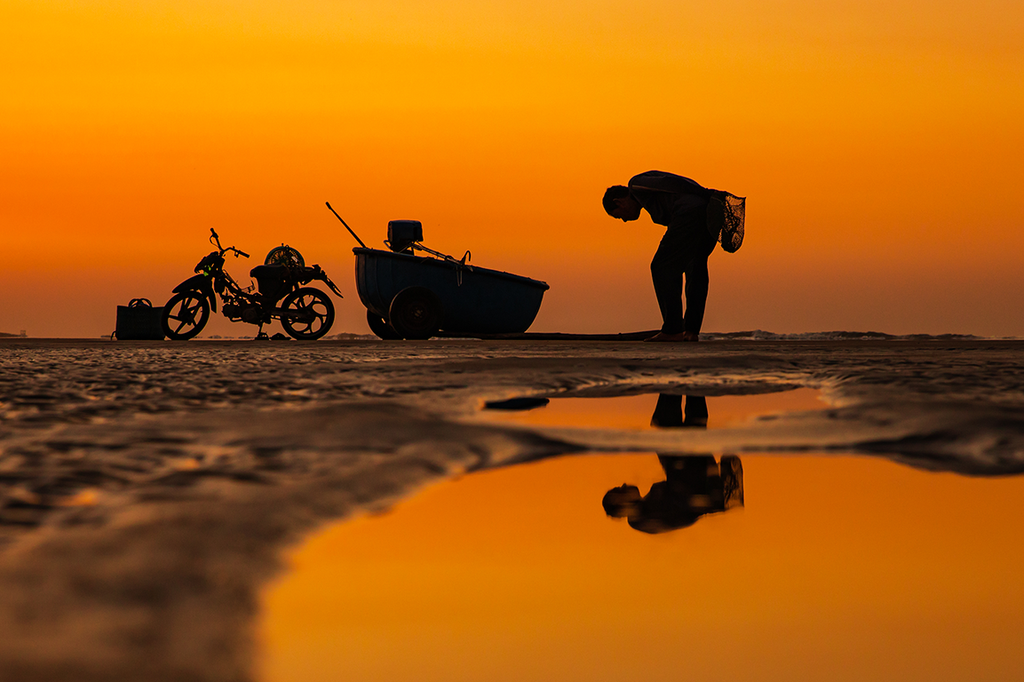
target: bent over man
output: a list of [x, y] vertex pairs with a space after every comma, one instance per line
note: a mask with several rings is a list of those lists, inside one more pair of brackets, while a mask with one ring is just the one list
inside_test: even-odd
[[[663, 321], [661, 331], [646, 341], [698, 341], [705, 310], [709, 279], [707, 261], [717, 242], [717, 236], [708, 229], [707, 210], [713, 191], [688, 178], [661, 171], [649, 171], [632, 177], [627, 186], [614, 186], [607, 189], [603, 199], [604, 208], [609, 215], [627, 222], [639, 219], [642, 210], [646, 210], [654, 223], [668, 227], [651, 263], [652, 278]], [[684, 274], [685, 284], [686, 311], [684, 318], [682, 300]]]

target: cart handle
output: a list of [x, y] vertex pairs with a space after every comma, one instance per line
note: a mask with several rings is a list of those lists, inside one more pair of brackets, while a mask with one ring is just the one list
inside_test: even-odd
[[325, 202], [327, 206], [331, 211], [348, 230], [360, 245], [362, 248], [367, 248], [363, 242], [358, 236], [337, 213], [331, 206], [329, 202]]

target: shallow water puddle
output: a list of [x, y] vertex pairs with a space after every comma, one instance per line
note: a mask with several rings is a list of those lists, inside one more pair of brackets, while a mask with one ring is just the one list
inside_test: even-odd
[[[515, 399], [507, 401], [488, 403], [481, 412], [482, 418], [525, 425], [614, 428], [619, 429], [641, 429], [652, 428], [652, 422], [661, 406], [661, 425], [665, 427], [680, 426], [700, 426], [698, 417], [701, 411], [706, 411], [706, 428], [722, 428], [737, 425], [751, 419], [784, 412], [824, 409], [828, 406], [823, 400], [821, 391], [811, 388], [802, 388], [776, 393], [703, 397], [698, 395], [684, 396], [649, 394], [626, 396], [591, 398]], [[672, 410], [683, 415], [676, 424]], [[681, 401], [683, 410], [673, 404]]]
[[[484, 472], [432, 486], [384, 515], [333, 525], [309, 540], [289, 557], [292, 569], [263, 594], [261, 681], [305, 680], [676, 680], [683, 676], [699, 679], [926, 680], [1001, 679], [1024, 666], [1017, 635], [1024, 610], [1024, 584], [1021, 580], [1024, 478], [980, 479], [920, 472], [877, 458], [743, 456], [742, 475], [745, 505], [703, 515], [681, 529], [655, 534], [635, 530], [625, 518], [610, 518], [601, 500], [625, 482], [644, 494], [672, 477], [663, 457], [633, 454], [572, 456]], [[659, 403], [657, 395], [621, 399], [599, 415], [559, 403], [518, 415], [562, 425], [646, 428]], [[792, 403], [772, 408], [769, 396], [707, 398], [709, 428], [760, 413], [817, 407], [817, 392], [775, 394]], [[686, 413], [685, 398], [669, 406]]]

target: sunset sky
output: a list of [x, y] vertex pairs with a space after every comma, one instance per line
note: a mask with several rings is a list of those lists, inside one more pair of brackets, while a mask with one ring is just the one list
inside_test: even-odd
[[[48, 1], [2, 0], [0, 12], [0, 331], [34, 336], [93, 337], [113, 331], [116, 305], [141, 296], [161, 305], [207, 251], [210, 226], [254, 258], [227, 264], [240, 281], [269, 249], [285, 241], [325, 268], [344, 292], [333, 332], [368, 332], [353, 279], [352, 239], [323, 205], [328, 200], [369, 245], [381, 246], [389, 219], [420, 219], [428, 246], [457, 255], [470, 248], [476, 264], [544, 279], [551, 285], [533, 331], [614, 332], [661, 326], [647, 267], [663, 231], [645, 217], [627, 226], [603, 214], [602, 190], [647, 169], [669, 170], [747, 198], [747, 241], [737, 254], [714, 253], [705, 330], [798, 332], [837, 329], [1023, 336], [1024, 168], [1024, 5], [1018, 0], [863, 0], [562, 2], [473, 0], [323, 1], [220, 0]], [[218, 318], [207, 333], [245, 335], [256, 328]]]

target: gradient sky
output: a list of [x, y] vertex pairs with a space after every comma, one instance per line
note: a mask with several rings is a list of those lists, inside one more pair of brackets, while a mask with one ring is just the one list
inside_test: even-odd
[[[1024, 336], [1022, 277], [1024, 150], [1024, 5], [1016, 0], [859, 0], [855, 2], [641, 0], [637, 2], [356, 1], [156, 0], [76, 2], [1, 0], [0, 10], [0, 330], [37, 336], [96, 336], [113, 331], [115, 306], [142, 295], [160, 305], [206, 252], [209, 227], [255, 257], [227, 265], [240, 281], [271, 247], [286, 241], [326, 269], [344, 291], [334, 332], [365, 332], [364, 311], [354, 291], [352, 240], [322, 204], [328, 199], [369, 245], [380, 245], [390, 218], [423, 220], [426, 245], [454, 254], [470, 248], [475, 263], [543, 279], [552, 285], [533, 330], [578, 332], [653, 329], [660, 325], [647, 265], [663, 231], [647, 219], [625, 225], [606, 216], [599, 203], [604, 188], [650, 168], [670, 170], [748, 198], [747, 240], [739, 254], [714, 253], [705, 330], [812, 331], [830, 329]], [[247, 334], [255, 328], [218, 319], [208, 333]]]

